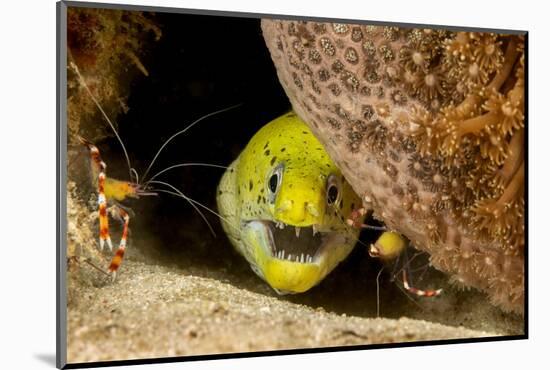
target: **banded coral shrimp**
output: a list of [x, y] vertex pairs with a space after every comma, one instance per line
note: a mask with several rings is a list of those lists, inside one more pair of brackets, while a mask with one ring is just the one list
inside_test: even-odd
[[375, 280], [376, 288], [376, 317], [380, 317], [383, 309], [381, 302], [387, 303], [388, 298], [381, 299], [382, 295], [390, 296], [397, 291], [401, 297], [405, 297], [421, 311], [426, 308], [425, 303], [438, 296], [443, 292], [443, 288], [439, 286], [440, 282], [430, 280], [439, 274], [430, 268], [429, 257], [427, 253], [417, 250], [405, 236], [389, 228], [374, 217], [372, 212], [361, 207], [353, 210], [350, 217], [346, 219], [340, 214], [343, 225], [350, 228], [360, 228], [364, 231], [355, 240], [357, 244], [355, 248], [358, 252], [355, 258], [365, 260], [367, 280]]
[[151, 175], [150, 174], [157, 159], [169, 143], [177, 137], [184, 134], [194, 126], [210, 117], [227, 112], [242, 105], [238, 104], [212, 112], [202, 116], [170, 136], [160, 147], [140, 178], [137, 170], [133, 167], [125, 145], [113, 123], [92, 92], [74, 61], [70, 61], [69, 67], [76, 74], [79, 83], [93, 101], [103, 118], [109, 125], [119, 143], [124, 155], [128, 169], [129, 180], [119, 180], [107, 175], [107, 165], [103, 160], [97, 145], [78, 135], [76, 140], [88, 150], [90, 158], [90, 171], [93, 185], [97, 190], [97, 202], [99, 226], [99, 248], [102, 252], [105, 246], [112, 252], [113, 246], [109, 229], [109, 215], [118, 220], [122, 223], [122, 232], [119, 243], [109, 265], [107, 272], [87, 259], [83, 260], [93, 267], [111, 276], [113, 282], [122, 263], [128, 241], [129, 227], [131, 210], [121, 203], [130, 198], [136, 199], [145, 196], [155, 196], [161, 193], [171, 194], [184, 199], [198, 214], [208, 227], [211, 233], [215, 236], [215, 232], [212, 226], [201, 209], [212, 213], [219, 217], [222, 217], [216, 212], [202, 203], [187, 196], [175, 186], [165, 181], [158, 180], [159, 176], [173, 169], [184, 167], [205, 167], [226, 169], [226, 166], [199, 162], [190, 162], [173, 164]]

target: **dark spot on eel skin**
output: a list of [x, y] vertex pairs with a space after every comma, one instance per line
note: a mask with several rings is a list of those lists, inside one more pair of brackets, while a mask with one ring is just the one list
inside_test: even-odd
[[260, 193], [262, 193], [263, 194], [265, 189], [261, 188], [263, 189], [260, 189]]
[[249, 190], [251, 191], [253, 188], [253, 184], [252, 180], [249, 180]]
[[272, 166], [273, 166], [277, 159], [277, 157], [274, 157], [270, 160], [272, 161], [270, 162]]
[[261, 200], [261, 196], [259, 194], [257, 201], [258, 205], [259, 204]]
[[263, 153], [267, 156], [271, 155], [270, 154], [270, 150], [267, 150]]
[[263, 149], [266, 149], [268, 147], [269, 143], [269, 141], [267, 141], [266, 144], [265, 144]]
[[308, 132], [304, 131], [301, 132], [306, 135], [308, 134]]
[[283, 148], [282, 147], [280, 151], [283, 152], [287, 149], [284, 147]]

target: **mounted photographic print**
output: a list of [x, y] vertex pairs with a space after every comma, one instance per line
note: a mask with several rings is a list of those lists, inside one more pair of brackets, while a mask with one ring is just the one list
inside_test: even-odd
[[526, 272], [525, 191], [527, 120], [525, 87], [527, 32], [387, 23], [362, 20], [339, 20], [180, 9], [63, 2], [58, 3], [58, 194], [58, 367], [78, 367], [373, 348], [526, 338]]

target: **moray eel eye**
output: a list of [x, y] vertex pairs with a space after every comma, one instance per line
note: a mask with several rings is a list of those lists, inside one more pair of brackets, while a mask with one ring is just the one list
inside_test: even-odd
[[337, 177], [333, 175], [330, 175], [327, 181], [327, 191], [326, 196], [327, 200], [327, 204], [332, 205], [339, 203], [340, 199], [340, 192], [339, 190], [341, 185]]
[[338, 190], [336, 186], [335, 185], [331, 185], [328, 190], [327, 193], [327, 200], [328, 204], [334, 204], [336, 201], [338, 197]]
[[273, 170], [268, 177], [267, 186], [270, 196], [270, 201], [274, 203], [276, 193], [279, 189], [280, 185], [282, 181], [283, 171], [283, 165], [281, 164], [274, 168]]
[[278, 185], [278, 174], [274, 174], [270, 177], [269, 184], [269, 188], [272, 193], [275, 193], [277, 189]]

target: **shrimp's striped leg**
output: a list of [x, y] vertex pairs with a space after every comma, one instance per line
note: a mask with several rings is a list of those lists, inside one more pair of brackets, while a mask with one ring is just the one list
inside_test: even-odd
[[95, 174], [99, 174], [101, 172], [106, 173], [106, 164], [102, 160], [99, 150], [96, 146], [87, 140], [80, 136], [78, 136], [79, 141], [85, 146], [87, 147], [90, 152], [92, 172]]
[[109, 271], [112, 275], [113, 280], [115, 280], [117, 271], [122, 263], [123, 258], [125, 253], [125, 249], [127, 244], [127, 240], [129, 227], [129, 220], [130, 218], [128, 214], [125, 210], [118, 206], [114, 206], [115, 210], [118, 214], [117, 216], [123, 220], [123, 230], [119, 246], [115, 254], [112, 259], [109, 267]]
[[[100, 238], [100, 248], [102, 251], [106, 242], [111, 252], [113, 248], [109, 233], [109, 225], [107, 211], [107, 203], [105, 195], [105, 172], [101, 170], [98, 177], [98, 198], [99, 216]], [[104, 169], [106, 167], [105, 163], [101, 161]]]
[[107, 211], [107, 201], [105, 193], [106, 169], [107, 165], [101, 158], [99, 150], [94, 144], [79, 136], [80, 142], [88, 148], [90, 152], [92, 169], [96, 173], [98, 174], [98, 205], [100, 236], [100, 248], [102, 251], [106, 242], [111, 252], [113, 248], [109, 233], [109, 225]]
[[403, 281], [403, 285], [406, 290], [412, 294], [414, 294], [418, 296], [427, 297], [431, 297], [438, 296], [442, 291], [442, 289], [432, 290], [423, 290], [410, 286], [408, 282], [405, 270], [404, 269], [402, 275]]

